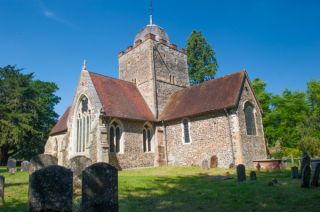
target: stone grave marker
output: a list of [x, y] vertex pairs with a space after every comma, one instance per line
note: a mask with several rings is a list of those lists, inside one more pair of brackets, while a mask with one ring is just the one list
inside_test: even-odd
[[294, 166], [292, 167], [291, 168], [291, 178], [294, 179], [298, 178], [299, 174], [298, 171], [298, 167]]
[[5, 177], [0, 175], [0, 197], [2, 200], [3, 203], [4, 201], [4, 193], [5, 181]]
[[208, 159], [204, 159], [201, 164], [201, 168], [205, 170], [208, 170], [209, 168], [209, 163]]
[[31, 174], [32, 173], [35, 171], [50, 165], [57, 165], [58, 163], [58, 159], [55, 157], [51, 155], [45, 154], [40, 154], [31, 158], [30, 163], [29, 173]]
[[250, 180], [252, 181], [256, 181], [257, 180], [256, 173], [255, 171], [251, 171], [250, 174]]
[[239, 164], [236, 169], [237, 169], [237, 176], [238, 182], [241, 182], [246, 181], [246, 177], [245, 166], [243, 164]]
[[82, 173], [82, 190], [81, 211], [86, 211], [90, 212], [97, 211], [101, 212], [108, 211], [119, 211], [118, 200], [118, 170], [114, 167], [106, 163], [95, 163], [85, 169]]
[[314, 173], [312, 179], [312, 186], [317, 187], [319, 186], [319, 182], [320, 168], [320, 163], [317, 163], [316, 167], [314, 171]]
[[28, 161], [23, 161], [21, 164], [21, 169], [20, 170], [21, 172], [25, 172], [29, 171], [30, 166], [30, 162]]
[[261, 166], [259, 162], [256, 166], [257, 171], [259, 172], [261, 170]]
[[301, 187], [304, 188], [309, 188], [310, 186], [311, 170], [311, 169], [310, 165], [305, 165], [307, 166], [304, 166], [302, 173], [302, 178]]
[[8, 172], [12, 174], [16, 173], [16, 160], [14, 159], [9, 159], [7, 163], [7, 170], [10, 171]]
[[56, 165], [50, 165], [34, 172], [30, 175], [29, 184], [29, 212], [48, 211], [62, 211], [67, 212], [72, 211], [72, 199], [73, 195], [72, 176], [72, 171], [64, 167]]
[[68, 166], [72, 171], [75, 178], [75, 176], [77, 177], [81, 176], [82, 171], [86, 168], [92, 164], [92, 160], [84, 156], [77, 156], [72, 158], [71, 158], [69, 162]]
[[302, 172], [304, 167], [308, 165], [310, 166], [311, 160], [310, 156], [305, 152], [304, 151], [302, 158], [300, 170], [300, 177], [302, 177]]

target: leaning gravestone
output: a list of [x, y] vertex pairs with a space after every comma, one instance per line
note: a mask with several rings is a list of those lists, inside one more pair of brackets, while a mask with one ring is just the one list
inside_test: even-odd
[[205, 170], [208, 170], [209, 168], [209, 163], [208, 159], [204, 159], [201, 164], [201, 168]]
[[291, 168], [291, 178], [294, 179], [298, 178], [298, 174], [299, 176], [298, 171], [298, 167], [294, 166], [292, 167]]
[[310, 186], [311, 170], [311, 169], [310, 165], [305, 165], [307, 166], [304, 166], [302, 173], [302, 178], [301, 187], [304, 188], [309, 188]]
[[92, 165], [85, 169], [82, 173], [82, 190], [81, 211], [92, 212], [97, 211], [101, 212], [108, 211], [119, 211], [118, 200], [118, 170], [114, 167], [106, 163], [97, 163]]
[[29, 212], [48, 211], [62, 211], [67, 212], [72, 211], [72, 199], [73, 195], [72, 178], [72, 174], [71, 170], [61, 166], [55, 165], [50, 165], [32, 173], [29, 180]]
[[256, 172], [252, 171], [250, 173], [250, 180], [252, 181], [256, 181], [257, 177], [256, 176]]
[[12, 174], [16, 173], [16, 160], [14, 159], [9, 159], [7, 163], [7, 170]]
[[246, 177], [245, 166], [243, 164], [239, 164], [236, 169], [237, 169], [237, 176], [238, 182], [241, 182], [246, 181]]
[[319, 186], [319, 182], [320, 168], [320, 163], [317, 163], [313, 176], [312, 181], [312, 186], [317, 187]]
[[32, 173], [35, 171], [48, 166], [51, 165], [57, 165], [58, 163], [58, 159], [55, 157], [51, 155], [45, 154], [40, 154], [31, 158], [30, 163], [29, 173], [31, 174]]
[[5, 177], [0, 175], [0, 197], [2, 200], [3, 203], [4, 201], [4, 193], [5, 181]]
[[21, 172], [25, 172], [29, 171], [30, 166], [30, 162], [28, 161], [23, 161], [21, 164], [21, 169], [20, 170]]
[[311, 160], [310, 156], [305, 152], [304, 151], [302, 158], [302, 160], [300, 170], [300, 177], [302, 177], [302, 172], [304, 167], [308, 165], [310, 166]]

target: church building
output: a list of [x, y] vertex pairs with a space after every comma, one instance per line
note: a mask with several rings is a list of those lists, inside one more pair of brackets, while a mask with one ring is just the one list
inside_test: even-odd
[[210, 162], [211, 167], [231, 167], [238, 164], [253, 165], [253, 160], [266, 159], [266, 150], [262, 120], [262, 110], [254, 92], [246, 71], [240, 71], [196, 85], [190, 87], [186, 52], [171, 42], [168, 35], [164, 29], [151, 23], [143, 28], [134, 38], [134, 43], [119, 53], [119, 79], [113, 78], [89, 71], [85, 65], [81, 71], [79, 80], [72, 104], [65, 112], [52, 130], [45, 147], [45, 154], [50, 154], [56, 156], [60, 165], [67, 165], [70, 159], [80, 155], [89, 158], [94, 162], [106, 162], [120, 169], [173, 165], [180, 166], [200, 166], [205, 159]]

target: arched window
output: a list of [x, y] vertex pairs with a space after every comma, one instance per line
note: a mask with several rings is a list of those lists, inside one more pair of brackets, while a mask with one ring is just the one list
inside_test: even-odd
[[143, 151], [146, 152], [151, 152], [152, 150], [152, 135], [151, 128], [147, 125], [145, 125], [143, 129]]
[[247, 102], [244, 107], [244, 111], [245, 117], [246, 126], [247, 134], [250, 135], [256, 135], [255, 118], [254, 113], [254, 109], [251, 103]]
[[110, 126], [109, 141], [110, 148], [110, 152], [114, 152], [117, 153], [121, 152], [121, 139], [122, 131], [119, 124], [118, 123], [114, 121]]
[[183, 133], [184, 143], [190, 143], [190, 139], [189, 126], [189, 120], [187, 119], [183, 119], [185, 120], [182, 120]]
[[89, 109], [88, 102], [88, 98], [86, 97], [82, 97], [81, 101], [80, 99], [80, 104], [78, 108], [77, 114], [76, 127], [76, 152], [79, 153], [84, 152], [87, 145], [88, 145], [90, 129], [91, 116], [91, 112]]

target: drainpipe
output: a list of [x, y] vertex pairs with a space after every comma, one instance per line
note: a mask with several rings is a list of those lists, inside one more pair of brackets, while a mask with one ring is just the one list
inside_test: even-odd
[[226, 108], [225, 107], [224, 111], [228, 120], [229, 132], [230, 141], [230, 145], [232, 153], [232, 160], [234, 165], [236, 165], [235, 162], [235, 158], [234, 151], [233, 142], [231, 129], [231, 125], [230, 121], [229, 114]]
[[167, 135], [165, 123], [166, 122], [162, 121], [162, 124], [164, 128], [164, 134], [165, 148], [165, 154], [166, 162], [166, 166], [168, 166], [168, 161], [167, 146]]

